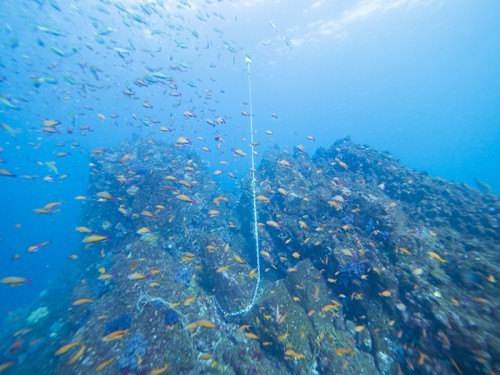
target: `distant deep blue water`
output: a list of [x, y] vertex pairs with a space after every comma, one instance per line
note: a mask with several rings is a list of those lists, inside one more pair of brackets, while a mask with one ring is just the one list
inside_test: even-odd
[[[311, 153], [319, 146], [328, 147], [337, 139], [350, 135], [355, 141], [389, 151], [409, 167], [474, 186], [474, 177], [487, 182], [496, 192], [500, 191], [500, 103], [500, 46], [499, 1], [416, 0], [306, 1], [294, 2], [249, 0], [145, 1], [87, 1], [3, 0], [0, 5], [0, 97], [0, 123], [7, 124], [15, 133], [0, 128], [1, 166], [19, 177], [0, 177], [0, 277], [21, 276], [33, 279], [30, 284], [14, 289], [0, 284], [0, 317], [15, 308], [28, 307], [62, 268], [72, 267], [68, 255], [81, 251], [81, 235], [73, 229], [81, 223], [82, 203], [74, 197], [86, 194], [91, 149], [115, 147], [136, 135], [174, 141], [179, 136], [188, 136], [213, 170], [223, 158], [232, 162], [225, 170], [243, 178], [249, 167], [247, 158], [233, 161], [231, 148], [248, 149], [248, 118], [240, 113], [248, 110], [248, 90], [245, 56], [251, 58], [254, 122], [261, 149], [276, 144], [289, 149], [300, 143]], [[54, 201], [61, 201], [60, 212], [39, 216], [32, 211]], [[160, 77], [146, 87], [134, 83], [156, 72], [172, 77], [176, 85]], [[58, 134], [48, 134], [42, 128], [43, 120], [59, 120]], [[28, 246], [46, 241], [51, 243], [34, 253], [27, 252]], [[224, 150], [216, 150], [215, 135], [224, 137]], [[213, 127], [206, 122], [220, 117], [226, 121]], [[191, 111], [198, 117], [186, 119], [182, 112]], [[56, 162], [57, 175], [45, 162]], [[228, 187], [239, 187], [238, 183], [227, 178]], [[122, 94], [126, 88], [135, 92], [133, 96]], [[174, 129], [173, 133], [159, 130], [161, 126]], [[71, 153], [63, 157], [55, 156], [62, 151]], [[13, 254], [20, 254], [20, 260], [12, 261]], [[86, 125], [94, 131], [78, 130]], [[205, 146], [211, 149], [210, 153], [200, 150]], [[54, 182], [42, 180], [50, 175]]]

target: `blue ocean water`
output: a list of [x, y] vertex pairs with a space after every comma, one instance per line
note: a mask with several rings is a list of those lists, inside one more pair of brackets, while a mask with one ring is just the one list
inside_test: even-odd
[[[210, 168], [216, 170], [221, 159], [230, 158], [232, 147], [249, 151], [248, 116], [248, 79], [245, 57], [251, 58], [254, 126], [262, 148], [277, 144], [288, 150], [301, 143], [311, 155], [318, 147], [328, 147], [337, 139], [349, 136], [355, 141], [388, 151], [407, 166], [475, 187], [474, 178], [487, 182], [495, 192], [500, 191], [500, 105], [500, 76], [497, 71], [500, 64], [500, 2], [492, 0], [363, 0], [329, 1], [189, 0], [169, 1], [137, 0], [107, 1], [3, 0], [0, 5], [0, 123], [8, 125], [0, 128], [1, 166], [18, 177], [0, 177], [0, 277], [21, 276], [33, 280], [20, 288], [0, 285], [0, 319], [15, 309], [29, 307], [63, 269], [73, 266], [69, 255], [80, 253], [82, 235], [74, 230], [81, 223], [84, 202], [74, 198], [86, 194], [91, 150], [110, 149], [137, 136], [174, 142], [180, 136], [189, 137]], [[236, 160], [230, 170], [240, 179], [248, 172], [248, 159]], [[49, 215], [39, 215], [32, 211], [51, 202], [63, 202]], [[44, 120], [59, 120], [54, 135], [43, 128]], [[240, 181], [225, 177], [226, 187], [238, 190]], [[29, 246], [50, 241], [36, 252], [27, 252]], [[217, 150], [215, 137], [224, 137], [224, 150]], [[220, 118], [224, 120], [213, 126], [206, 121]], [[185, 116], [184, 111], [191, 111], [196, 117]], [[123, 94], [130, 89], [135, 95]]]

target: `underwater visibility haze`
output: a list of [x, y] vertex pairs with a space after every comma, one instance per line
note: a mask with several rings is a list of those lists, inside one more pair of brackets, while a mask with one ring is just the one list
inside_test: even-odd
[[498, 1], [438, 0], [1, 0], [0, 9], [0, 374], [188, 374], [211, 373], [238, 374], [496, 374], [500, 372], [499, 292], [500, 128], [500, 30]]

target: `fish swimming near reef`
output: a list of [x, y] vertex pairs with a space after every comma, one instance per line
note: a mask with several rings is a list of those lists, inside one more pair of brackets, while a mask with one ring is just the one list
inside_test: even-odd
[[494, 192], [491, 186], [487, 183], [483, 181], [478, 179], [474, 179], [476, 186], [482, 193], [489, 194], [493, 194]]

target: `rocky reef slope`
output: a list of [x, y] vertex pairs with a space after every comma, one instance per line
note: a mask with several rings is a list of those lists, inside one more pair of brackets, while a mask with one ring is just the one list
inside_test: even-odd
[[257, 173], [258, 224], [260, 239], [261, 279], [255, 305], [246, 315], [228, 316], [251, 303], [257, 279], [250, 180], [244, 181], [241, 196], [222, 190], [213, 175], [188, 145], [167, 145], [152, 141], [142, 141], [94, 156], [83, 224], [103, 238], [88, 237], [78, 259], [61, 279], [29, 312], [19, 312], [10, 324], [13, 332], [29, 326], [23, 340], [40, 338], [42, 342], [8, 353], [16, 337], [3, 338], [0, 348], [4, 361], [14, 361], [13, 371], [71, 374], [160, 373], [192, 374], [207, 373], [242, 374], [347, 374], [380, 373], [487, 374], [500, 372], [500, 337], [498, 327], [499, 228], [500, 203], [496, 197], [403, 167], [394, 157], [342, 139], [328, 149], [319, 149], [312, 158], [298, 147], [291, 154], [275, 148], [264, 152]]

